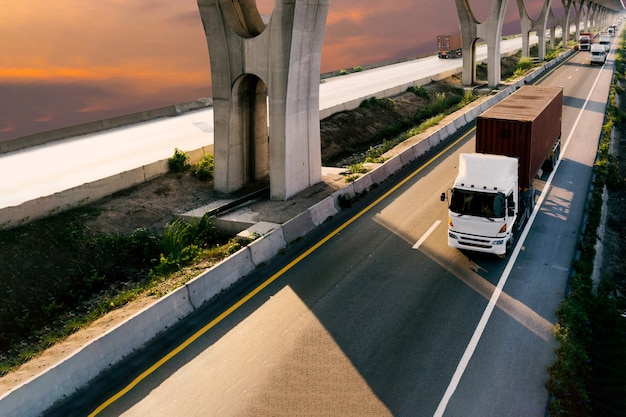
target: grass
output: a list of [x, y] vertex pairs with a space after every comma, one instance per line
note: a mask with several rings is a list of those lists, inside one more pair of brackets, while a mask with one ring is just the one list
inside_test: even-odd
[[[168, 226], [161, 237], [141, 229], [127, 236], [101, 235], [88, 230], [83, 233], [75, 233], [85, 209], [77, 209], [48, 219], [0, 233], [1, 244], [16, 243], [6, 238], [12, 235], [23, 238], [32, 234], [38, 236], [44, 247], [26, 239], [23, 244], [12, 245], [12, 251], [30, 256], [45, 256], [49, 274], [27, 273], [33, 265], [19, 265], [0, 257], [3, 267], [10, 267], [11, 273], [2, 280], [3, 289], [12, 297], [6, 297], [0, 307], [0, 376], [4, 375], [58, 341], [83, 328], [105, 314], [144, 295], [159, 297], [167, 293], [173, 284], [169, 282], [175, 278], [177, 287], [197, 275], [197, 270], [193, 268], [186, 275], [185, 268], [195, 263], [214, 264], [238, 250], [243, 243], [217, 232], [210, 218], [203, 218], [200, 222], [187, 224], [177, 221]], [[50, 240], [45, 237], [65, 235], [76, 242], [73, 247], [67, 246], [67, 239]], [[47, 233], [40, 234], [43, 225], [52, 221], [52, 225], [45, 226]], [[66, 255], [53, 260], [53, 254], [62, 252]], [[72, 228], [66, 232], [60, 229], [68, 224]], [[82, 250], [90, 245], [90, 250]]]
[[[87, 224], [102, 213], [97, 209], [85, 206], [57, 214], [10, 229], [0, 230], [0, 289], [3, 293], [0, 309], [0, 377], [34, 355], [107, 313], [143, 295], [163, 295], [164, 282], [196, 262], [217, 262], [241, 247], [239, 242], [219, 232], [211, 219], [205, 217], [196, 223], [187, 223], [177, 220], [168, 225], [160, 236], [142, 227], [129, 234], [106, 234], [90, 229]], [[188, 157], [177, 149], [172, 160], [177, 161], [176, 168], [186, 166]], [[202, 172], [213, 172], [203, 165]]]
[[[626, 383], [623, 377], [626, 373], [626, 321], [619, 313], [626, 310], [626, 301], [614, 297], [619, 277], [603, 276], [596, 290], [591, 277], [594, 267], [595, 245], [598, 238], [597, 231], [600, 224], [604, 190], [607, 185], [615, 192], [626, 192], [625, 181], [619, 177], [619, 163], [609, 153], [612, 129], [617, 129], [620, 137], [626, 135], [626, 114], [616, 106], [616, 94], [621, 88], [614, 82], [609, 99], [609, 107], [606, 115], [594, 170], [593, 190], [588, 206], [588, 218], [579, 244], [580, 256], [574, 263], [574, 274], [571, 279], [569, 294], [557, 310], [558, 322], [555, 328], [555, 335], [559, 343], [556, 362], [549, 368], [549, 379], [546, 384], [551, 396], [550, 415], [555, 417], [566, 416], [623, 416], [626, 409]], [[616, 63], [615, 81], [626, 81], [625, 65], [622, 61]], [[624, 52], [624, 38], [619, 51]]]

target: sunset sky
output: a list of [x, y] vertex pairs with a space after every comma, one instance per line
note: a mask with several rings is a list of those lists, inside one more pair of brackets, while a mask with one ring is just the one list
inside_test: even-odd
[[[0, 141], [70, 125], [190, 101], [211, 95], [209, 55], [196, 0], [102, 0], [96, 1], [74, 0], [0, 0]], [[411, 57], [434, 52], [436, 48], [436, 34], [459, 33], [458, 18], [453, 0], [331, 0], [322, 51], [321, 71], [325, 72], [404, 57]], [[504, 34], [520, 33], [519, 19], [515, 0], [508, 0]], [[484, 21], [492, 1], [472, 0], [471, 4], [478, 19]], [[544, 0], [525, 0], [530, 15], [536, 17]], [[274, 6], [274, 0], [256, 0], [261, 14], [270, 14]], [[553, 1], [556, 15], [562, 15], [561, 1]]]

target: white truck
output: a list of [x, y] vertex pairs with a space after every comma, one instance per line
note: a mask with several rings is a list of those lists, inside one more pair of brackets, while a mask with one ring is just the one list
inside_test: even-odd
[[516, 236], [524, 226], [535, 205], [534, 178], [544, 170], [552, 170], [559, 157], [563, 98], [563, 90], [559, 87], [524, 86], [477, 117], [476, 133], [476, 153], [460, 155], [458, 174], [451, 189], [441, 194], [441, 201], [448, 201], [448, 245], [455, 248], [504, 256], [513, 248]]
[[592, 43], [590, 51], [590, 65], [598, 64], [599, 65], [604, 65], [606, 58], [607, 53], [604, 46], [597, 43]]
[[588, 33], [581, 33], [579, 38], [578, 45], [578, 49], [582, 51], [586, 51], [590, 50], [590, 46], [592, 42], [593, 37], [592, 33], [586, 32]]
[[606, 53], [607, 52], [608, 53], [610, 49], [610, 44], [611, 40], [610, 35], [602, 33], [599, 37], [599, 41], [598, 43], [604, 47]]

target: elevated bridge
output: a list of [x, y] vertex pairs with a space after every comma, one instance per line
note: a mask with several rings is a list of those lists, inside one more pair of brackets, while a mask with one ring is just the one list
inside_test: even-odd
[[[284, 200], [321, 181], [321, 159], [319, 117], [319, 80], [322, 42], [330, 0], [277, 0], [268, 23], [263, 21], [254, 0], [197, 0], [206, 36], [210, 58], [213, 89], [215, 128], [214, 136], [215, 170], [214, 185], [216, 190], [227, 193], [235, 191], [249, 183], [269, 178], [271, 199]], [[621, 0], [561, 0], [564, 15], [558, 19], [552, 11], [552, 0], [545, 0], [538, 18], [534, 20], [528, 15], [523, 0], [517, 0], [523, 39], [522, 56], [529, 56], [529, 35], [537, 31], [539, 59], [545, 60], [547, 31], [554, 35], [556, 27], [564, 28], [563, 42], [567, 43], [571, 23], [575, 24], [577, 36], [580, 30], [603, 27], [611, 23], [624, 8]], [[476, 19], [468, 0], [455, 0], [461, 31], [463, 55], [463, 84], [470, 86], [476, 82], [476, 43], [481, 39], [487, 43], [488, 84], [495, 87], [501, 82], [500, 51], [503, 21], [508, 0], [493, 0], [488, 18], [482, 23]]]

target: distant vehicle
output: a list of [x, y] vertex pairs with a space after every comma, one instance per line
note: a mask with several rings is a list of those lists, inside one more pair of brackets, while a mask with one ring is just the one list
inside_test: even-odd
[[456, 58], [462, 56], [462, 41], [461, 34], [457, 34], [453, 35], [437, 35], [437, 41], [438, 57], [441, 59]]
[[593, 36], [593, 34], [588, 32], [581, 32], [579, 37], [578, 48], [580, 50], [584, 51], [588, 51], [590, 50], [590, 46], [592, 42]]
[[590, 65], [598, 64], [603, 65], [606, 59], [606, 51], [604, 46], [598, 43], [593, 43], [590, 48]]
[[610, 36], [605, 34], [601, 34], [599, 38], [599, 44], [603, 46], [604, 47], [606, 52], [608, 52], [610, 49]]
[[[560, 155], [563, 91], [561, 87], [524, 86], [477, 117], [475, 153], [461, 153], [459, 161], [458, 174], [450, 191], [448, 210], [448, 246], [456, 248], [505, 256], [513, 248], [515, 240], [533, 211], [535, 200], [534, 178], [543, 169], [549, 171], [553, 169]], [[446, 192], [441, 194], [441, 201], [449, 200]]]

